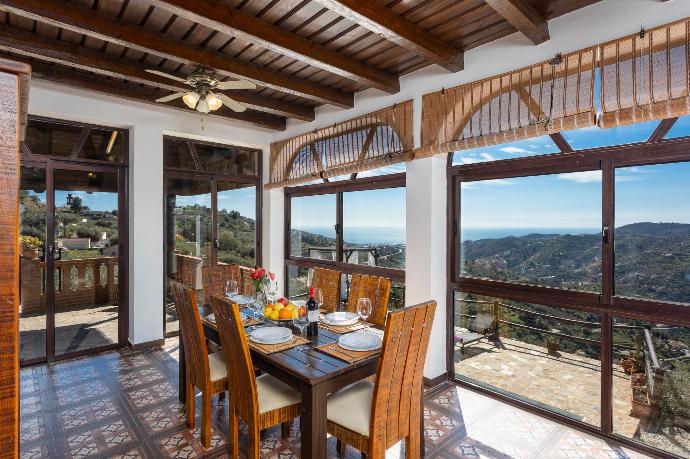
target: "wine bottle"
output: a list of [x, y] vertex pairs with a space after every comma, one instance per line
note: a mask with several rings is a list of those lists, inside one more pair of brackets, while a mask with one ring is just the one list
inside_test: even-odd
[[314, 298], [314, 288], [312, 287], [309, 292], [309, 299], [306, 304], [307, 308], [307, 315], [308, 321], [307, 336], [318, 336], [318, 304]]

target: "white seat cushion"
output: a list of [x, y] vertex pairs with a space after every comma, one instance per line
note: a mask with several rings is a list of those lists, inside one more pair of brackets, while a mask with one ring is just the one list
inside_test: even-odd
[[209, 355], [209, 361], [210, 381], [217, 381], [226, 378], [227, 376], [225, 357], [223, 352], [221, 351]]
[[300, 402], [301, 398], [299, 393], [275, 378], [267, 374], [264, 374], [256, 378], [257, 391], [260, 414], [283, 408]]
[[362, 380], [338, 391], [329, 396], [327, 402], [327, 419], [339, 425], [364, 436], [369, 436], [371, 415], [372, 402], [375, 384], [368, 380]]

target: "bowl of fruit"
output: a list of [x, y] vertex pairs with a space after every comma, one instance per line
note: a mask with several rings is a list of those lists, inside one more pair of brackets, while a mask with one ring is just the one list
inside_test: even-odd
[[293, 303], [284, 298], [281, 298], [274, 303], [267, 304], [264, 309], [264, 317], [272, 321], [279, 322], [288, 322], [298, 317], [307, 316], [307, 310], [304, 302], [297, 301]]

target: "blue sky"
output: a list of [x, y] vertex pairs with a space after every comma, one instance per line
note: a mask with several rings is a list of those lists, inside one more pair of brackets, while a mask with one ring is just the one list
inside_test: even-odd
[[[256, 188], [252, 186], [250, 187], [240, 188], [232, 190], [218, 191], [218, 210], [237, 211], [243, 216], [248, 218], [255, 219], [256, 211]], [[193, 196], [177, 196], [177, 207], [199, 205], [211, 208], [211, 193]]]
[[89, 193], [82, 191], [55, 191], [55, 203], [56, 207], [67, 206], [67, 195], [70, 194], [75, 197], [79, 197], [83, 200], [83, 205], [88, 206], [91, 210], [100, 211], [108, 211], [117, 210], [118, 206], [117, 199], [118, 194], [113, 192], [97, 192]]
[[[564, 174], [464, 183], [461, 192], [463, 201], [462, 224], [465, 228], [597, 228], [601, 226], [601, 171]], [[625, 168], [616, 170], [616, 226], [645, 221], [690, 223], [690, 163], [669, 164]], [[594, 127], [563, 134], [575, 149], [581, 149], [637, 142], [647, 139], [659, 122], [651, 122], [605, 130]], [[454, 156], [454, 164], [463, 164], [544, 154], [558, 151], [548, 137], [457, 152]], [[667, 137], [690, 136], [690, 117], [678, 121]]]

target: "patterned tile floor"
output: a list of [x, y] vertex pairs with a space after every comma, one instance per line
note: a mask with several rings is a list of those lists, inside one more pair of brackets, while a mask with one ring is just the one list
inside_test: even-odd
[[[128, 351], [114, 352], [51, 365], [42, 365], [25, 368], [21, 370], [21, 458], [45, 457], [56, 458], [87, 457], [111, 458], [204, 457], [226, 457], [227, 411], [224, 402], [214, 402], [211, 448], [206, 450], [200, 445], [200, 430], [188, 431], [184, 425], [183, 407], [177, 400], [177, 340], [171, 338], [163, 349], [136, 352]], [[643, 456], [456, 386], [448, 386], [442, 390], [427, 393], [425, 405], [426, 458], [638, 458]], [[299, 421], [294, 421], [289, 439], [282, 440], [278, 427], [267, 431], [262, 440], [262, 457], [280, 459], [300, 457]], [[402, 448], [394, 447], [387, 454], [387, 458], [405, 457]], [[329, 439], [329, 458], [337, 458], [334, 439]], [[348, 447], [347, 458], [360, 458], [358, 452]], [[240, 446], [242, 458], [245, 445]]]

